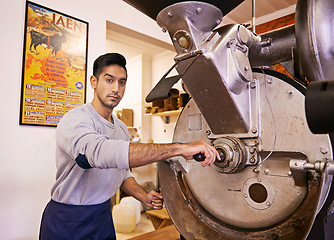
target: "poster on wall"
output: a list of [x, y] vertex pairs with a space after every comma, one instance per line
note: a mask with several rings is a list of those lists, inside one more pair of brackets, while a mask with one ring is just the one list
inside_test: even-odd
[[26, 6], [25, 33], [24, 41], [23, 64], [21, 94], [20, 119], [20, 125], [56, 126], [64, 114], [70, 110], [85, 103], [86, 99], [87, 52], [88, 36], [88, 23], [73, 17], [34, 3], [27, 1]]

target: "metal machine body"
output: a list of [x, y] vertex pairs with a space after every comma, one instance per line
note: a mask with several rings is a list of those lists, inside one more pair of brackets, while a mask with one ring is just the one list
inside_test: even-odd
[[[181, 113], [175, 129], [173, 142], [187, 142], [204, 139], [218, 149], [223, 147], [231, 149], [232, 158], [226, 159], [227, 165], [220, 166], [217, 162], [210, 168], [202, 168], [196, 160], [188, 161], [181, 158], [176, 158], [168, 162], [168, 167], [173, 170], [167, 170], [166, 166], [162, 166], [161, 177], [161, 185], [165, 196], [179, 191], [185, 200], [180, 203], [172, 199], [166, 202], [168, 210], [180, 209], [180, 204], [187, 204], [201, 223], [205, 224], [218, 231], [214, 239], [276, 239], [305, 239], [317, 213], [321, 208], [328, 193], [333, 176], [329, 175], [323, 178], [322, 173], [312, 172], [312, 177], [304, 171], [296, 172], [289, 166], [292, 159], [298, 163], [304, 162], [315, 163], [315, 159], [324, 159], [332, 157], [332, 148], [328, 135], [315, 135], [308, 129], [305, 113], [303, 106], [305, 97], [301, 91], [302, 87], [296, 88], [285, 81], [286, 77], [259, 71], [253, 74], [256, 85], [250, 88], [258, 93], [259, 120], [261, 132], [258, 137], [243, 137], [223, 136], [211, 139], [209, 126], [195, 103], [192, 99]], [[187, 239], [208, 239], [208, 230], [197, 233], [189, 233], [185, 228], [190, 220], [183, 222], [176, 213], [171, 216], [176, 218], [175, 224]], [[169, 185], [173, 180], [182, 186], [174, 189]], [[229, 140], [234, 138], [238, 141]]]
[[[186, 239], [306, 239], [318, 214], [326, 201], [331, 188], [333, 169], [333, 153], [331, 140], [328, 134], [315, 134], [310, 131], [305, 111], [305, 92], [306, 86], [284, 75], [265, 68], [278, 63], [282, 63], [294, 72], [295, 77], [305, 76], [312, 81], [334, 78], [333, 68], [329, 65], [334, 61], [333, 45], [329, 39], [332, 33], [325, 33], [324, 29], [333, 25], [329, 14], [334, 8], [332, 0], [304, 0], [298, 2], [296, 12], [296, 26], [282, 29], [259, 36], [249, 30], [242, 25], [220, 25], [223, 14], [231, 9], [231, 4], [237, 6], [241, 1], [172, 1], [169, 5], [165, 2], [151, 7], [159, 14], [152, 14], [151, 10], [145, 10], [145, 4], [137, 0], [125, 0], [129, 3], [150, 16], [156, 16], [157, 23], [170, 35], [176, 51], [175, 66], [180, 75], [167, 79], [166, 74], [148, 96], [149, 100], [155, 100], [166, 96], [171, 86], [181, 78], [192, 98], [182, 111], [175, 128], [173, 142], [188, 142], [203, 140], [214, 146], [225, 157], [220, 161], [216, 161], [212, 167], [202, 168], [199, 162], [176, 157], [159, 164], [159, 178], [167, 209], [176, 227]], [[325, 13], [324, 22], [320, 23], [319, 16]], [[229, 2], [228, 10], [224, 9], [224, 2]], [[315, 107], [311, 107], [312, 112], [317, 112]], [[315, 28], [319, 24], [323, 28]]]

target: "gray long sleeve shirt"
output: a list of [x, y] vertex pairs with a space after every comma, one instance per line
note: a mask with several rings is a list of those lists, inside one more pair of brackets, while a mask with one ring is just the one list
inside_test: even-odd
[[[57, 169], [56, 182], [51, 191], [51, 198], [55, 201], [68, 204], [81, 205], [85, 205], [98, 204], [106, 201], [112, 197], [123, 182], [132, 175], [129, 169], [128, 155], [129, 149], [129, 133], [125, 124], [113, 115], [114, 124], [108, 121], [98, 114], [92, 105], [89, 103], [78, 107], [68, 112], [61, 120], [57, 127], [56, 134], [56, 165]], [[88, 169], [81, 168], [77, 162], [79, 156], [87, 162]]]

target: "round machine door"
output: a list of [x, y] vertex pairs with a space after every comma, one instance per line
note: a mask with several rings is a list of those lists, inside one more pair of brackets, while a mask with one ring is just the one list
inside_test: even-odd
[[270, 71], [261, 71], [253, 73], [253, 78], [248, 91], [256, 91], [256, 108], [258, 119], [257, 136], [233, 135], [214, 135], [194, 101], [190, 100], [181, 113], [175, 128], [173, 142], [188, 142], [203, 140], [216, 147], [223, 157], [221, 161], [216, 161], [212, 166], [203, 168], [199, 162], [178, 157], [159, 163], [159, 179], [165, 203], [170, 216], [178, 230], [187, 240], [196, 239], [302, 239], [306, 238], [317, 213], [321, 208], [326, 198], [330, 188], [332, 177], [326, 174], [320, 174], [313, 171], [292, 171], [290, 163], [309, 162], [332, 158], [332, 148], [329, 136], [312, 134], [308, 128], [305, 117], [303, 87], [284, 75]]

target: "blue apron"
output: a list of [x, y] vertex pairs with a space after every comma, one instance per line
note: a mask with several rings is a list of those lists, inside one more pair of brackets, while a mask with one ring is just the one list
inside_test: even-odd
[[60, 203], [52, 200], [47, 204], [42, 217], [39, 240], [44, 240], [97, 240], [106, 240], [108, 239], [115, 240], [116, 236], [111, 213], [110, 200], [100, 204], [94, 205], [73, 205]]

